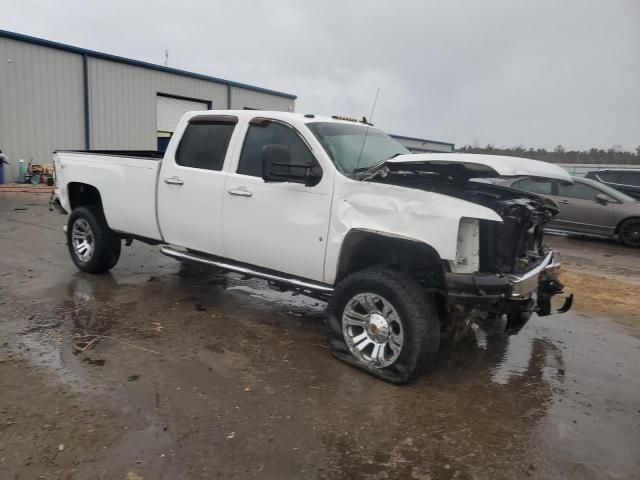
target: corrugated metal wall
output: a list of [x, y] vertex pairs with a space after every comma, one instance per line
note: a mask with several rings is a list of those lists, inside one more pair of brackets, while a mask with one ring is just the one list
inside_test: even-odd
[[50, 163], [53, 149], [76, 149], [84, 147], [83, 83], [82, 68], [82, 56], [67, 52], [0, 37], [0, 147], [10, 158], [12, 166], [5, 170], [5, 182], [11, 182], [17, 179], [18, 172], [17, 163], [19, 158], [24, 158], [27, 163], [32, 156], [35, 163]]
[[[29, 42], [0, 36], [0, 149], [9, 155], [12, 166], [5, 170], [5, 181], [16, 181], [19, 157], [28, 161], [32, 156], [35, 163], [50, 163], [52, 151], [58, 149], [85, 149], [84, 83], [82, 50], [70, 51]], [[210, 102], [213, 109], [229, 109], [229, 97], [233, 108], [241, 109], [246, 107], [267, 110], [293, 111], [295, 104], [293, 99], [199, 78], [151, 69], [98, 57], [87, 53], [87, 63], [90, 131], [90, 149], [157, 149], [156, 99], [159, 93]]]
[[[89, 58], [89, 85], [91, 132], [91, 149], [155, 149], [157, 145], [156, 126], [156, 100], [157, 94], [173, 95], [211, 102], [212, 109], [228, 109], [228, 89], [226, 85], [143, 68], [96, 58]], [[236, 87], [231, 87], [232, 108], [241, 109], [245, 107], [267, 110], [293, 111], [294, 100]]]
[[232, 87], [231, 92], [231, 109], [241, 109], [248, 108], [264, 110], [289, 111], [293, 113], [295, 105], [295, 101], [291, 99], [267, 94], [237, 87]]
[[156, 98], [156, 107], [157, 130], [160, 132], [169, 132], [173, 133], [181, 118], [189, 111], [206, 110], [209, 108], [209, 104], [190, 100], [179, 99], [158, 95]]
[[390, 136], [400, 143], [406, 148], [415, 153], [432, 152], [454, 152], [454, 144], [450, 144], [442, 142], [432, 141], [424, 139], [411, 138], [397, 135], [392, 135]]
[[188, 97], [211, 102], [212, 108], [227, 109], [227, 86], [225, 85], [157, 71], [101, 59], [89, 58], [89, 85], [91, 132], [91, 149], [155, 149], [157, 140], [156, 133], [156, 97], [158, 93]]

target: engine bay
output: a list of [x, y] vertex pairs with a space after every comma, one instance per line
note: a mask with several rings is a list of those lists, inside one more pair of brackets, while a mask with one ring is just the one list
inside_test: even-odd
[[558, 212], [557, 206], [549, 199], [513, 188], [490, 183], [485, 180], [471, 178], [473, 173], [461, 165], [449, 164], [447, 165], [430, 165], [427, 170], [423, 164], [416, 169], [403, 165], [387, 170], [382, 174], [371, 177], [370, 181], [424, 190], [454, 197], [484, 206], [493, 210], [502, 217], [503, 223], [484, 220], [480, 221], [480, 271], [488, 273], [517, 273], [525, 270], [533, 263], [537, 262], [546, 250], [542, 242], [544, 225], [552, 219]]

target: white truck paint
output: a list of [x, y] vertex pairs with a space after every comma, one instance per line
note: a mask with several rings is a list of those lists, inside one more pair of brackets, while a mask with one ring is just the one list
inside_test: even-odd
[[[72, 258], [80, 270], [94, 272], [111, 269], [119, 259], [122, 238], [160, 244], [165, 254], [267, 279], [281, 286], [326, 299], [331, 294], [339, 324], [334, 328], [342, 342], [333, 354], [397, 384], [409, 380], [418, 370], [416, 359], [430, 357], [438, 349], [440, 330], [450, 330], [456, 337], [481, 316], [506, 314], [508, 332], [517, 333], [533, 312], [548, 316], [551, 296], [562, 292], [555, 255], [542, 244], [542, 227], [558, 210], [541, 197], [505, 187], [472, 181], [476, 177], [529, 175], [571, 181], [566, 171], [556, 165], [520, 158], [462, 154], [411, 154], [386, 135], [366, 124], [345, 119], [260, 111], [202, 111], [187, 113], [181, 120], [163, 157], [151, 152], [56, 152], [53, 159], [56, 173], [55, 195], [62, 210], [71, 213], [66, 233]], [[199, 125], [224, 125], [224, 142], [205, 128], [205, 136], [198, 138]], [[402, 342], [411, 331], [425, 331], [420, 343]], [[429, 354], [413, 350], [426, 344]], [[190, 155], [205, 164], [184, 161]]]
[[154, 160], [132, 157], [109, 155], [89, 155], [78, 152], [59, 152], [54, 154], [54, 165], [56, 169], [56, 187], [55, 192], [61, 204], [67, 211], [71, 211], [68, 183], [73, 182], [92, 185], [101, 192], [102, 203], [109, 226], [116, 231], [131, 233], [153, 239], [162, 239], [156, 216], [156, 192], [159, 163]]
[[551, 178], [571, 182], [571, 177], [568, 172], [556, 164], [518, 157], [462, 153], [428, 153], [424, 154], [401, 155], [389, 160], [389, 163], [422, 163], [435, 165], [456, 164], [463, 164], [476, 171], [478, 177], [492, 173], [496, 173], [501, 176], [511, 177], [520, 176], [530, 176], [544, 178]]
[[[179, 124], [162, 161], [122, 156], [85, 154], [76, 152], [54, 153], [57, 181], [56, 191], [65, 210], [71, 211], [66, 185], [71, 181], [95, 186], [100, 193], [107, 222], [113, 230], [176, 245], [329, 284], [335, 281], [342, 242], [350, 230], [359, 229], [422, 242], [432, 246], [443, 260], [455, 261], [459, 226], [463, 217], [501, 222], [500, 216], [489, 208], [443, 194], [356, 180], [340, 174], [323, 148], [304, 124], [315, 122], [352, 123], [325, 117], [306, 118], [302, 115], [280, 112], [212, 111], [187, 113]], [[295, 183], [271, 183], [259, 178], [235, 173], [249, 119], [258, 116], [282, 120], [297, 130], [310, 146], [323, 171], [322, 182], [311, 188]], [[176, 165], [175, 154], [181, 137], [191, 118], [208, 115], [229, 115], [239, 118], [221, 171], [202, 170]], [[388, 162], [462, 163], [472, 165], [479, 174], [521, 175], [529, 171], [534, 175], [571, 180], [561, 167], [529, 159], [467, 154], [413, 154], [398, 156]], [[232, 194], [237, 190], [250, 192], [251, 197]], [[167, 183], [175, 178], [181, 179], [182, 185]]]

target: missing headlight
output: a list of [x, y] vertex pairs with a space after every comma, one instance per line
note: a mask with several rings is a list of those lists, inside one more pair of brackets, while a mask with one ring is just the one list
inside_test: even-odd
[[472, 273], [478, 271], [480, 266], [480, 257], [479, 253], [480, 239], [480, 230], [479, 221], [475, 219], [463, 217], [460, 221], [457, 240], [456, 259], [450, 262], [451, 271], [455, 273]]

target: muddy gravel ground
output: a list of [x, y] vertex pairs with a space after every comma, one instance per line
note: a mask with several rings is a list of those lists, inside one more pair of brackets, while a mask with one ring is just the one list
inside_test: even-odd
[[384, 383], [333, 359], [326, 348], [327, 327], [323, 303], [270, 290], [264, 282], [193, 268], [159, 255], [157, 248], [137, 243], [123, 250], [121, 261], [111, 274], [94, 276], [77, 272], [68, 256], [61, 228], [67, 217], [47, 211], [45, 195], [0, 194], [0, 479], [198, 479], [203, 478], [326, 479], [491, 479], [538, 478], [617, 479], [640, 478], [640, 340], [638, 298], [639, 252], [606, 241], [554, 236], [549, 241], [565, 255], [567, 284], [576, 294], [576, 308], [567, 314], [532, 319], [519, 335], [506, 338], [497, 327], [442, 349], [435, 369], [412, 384], [399, 387]]

